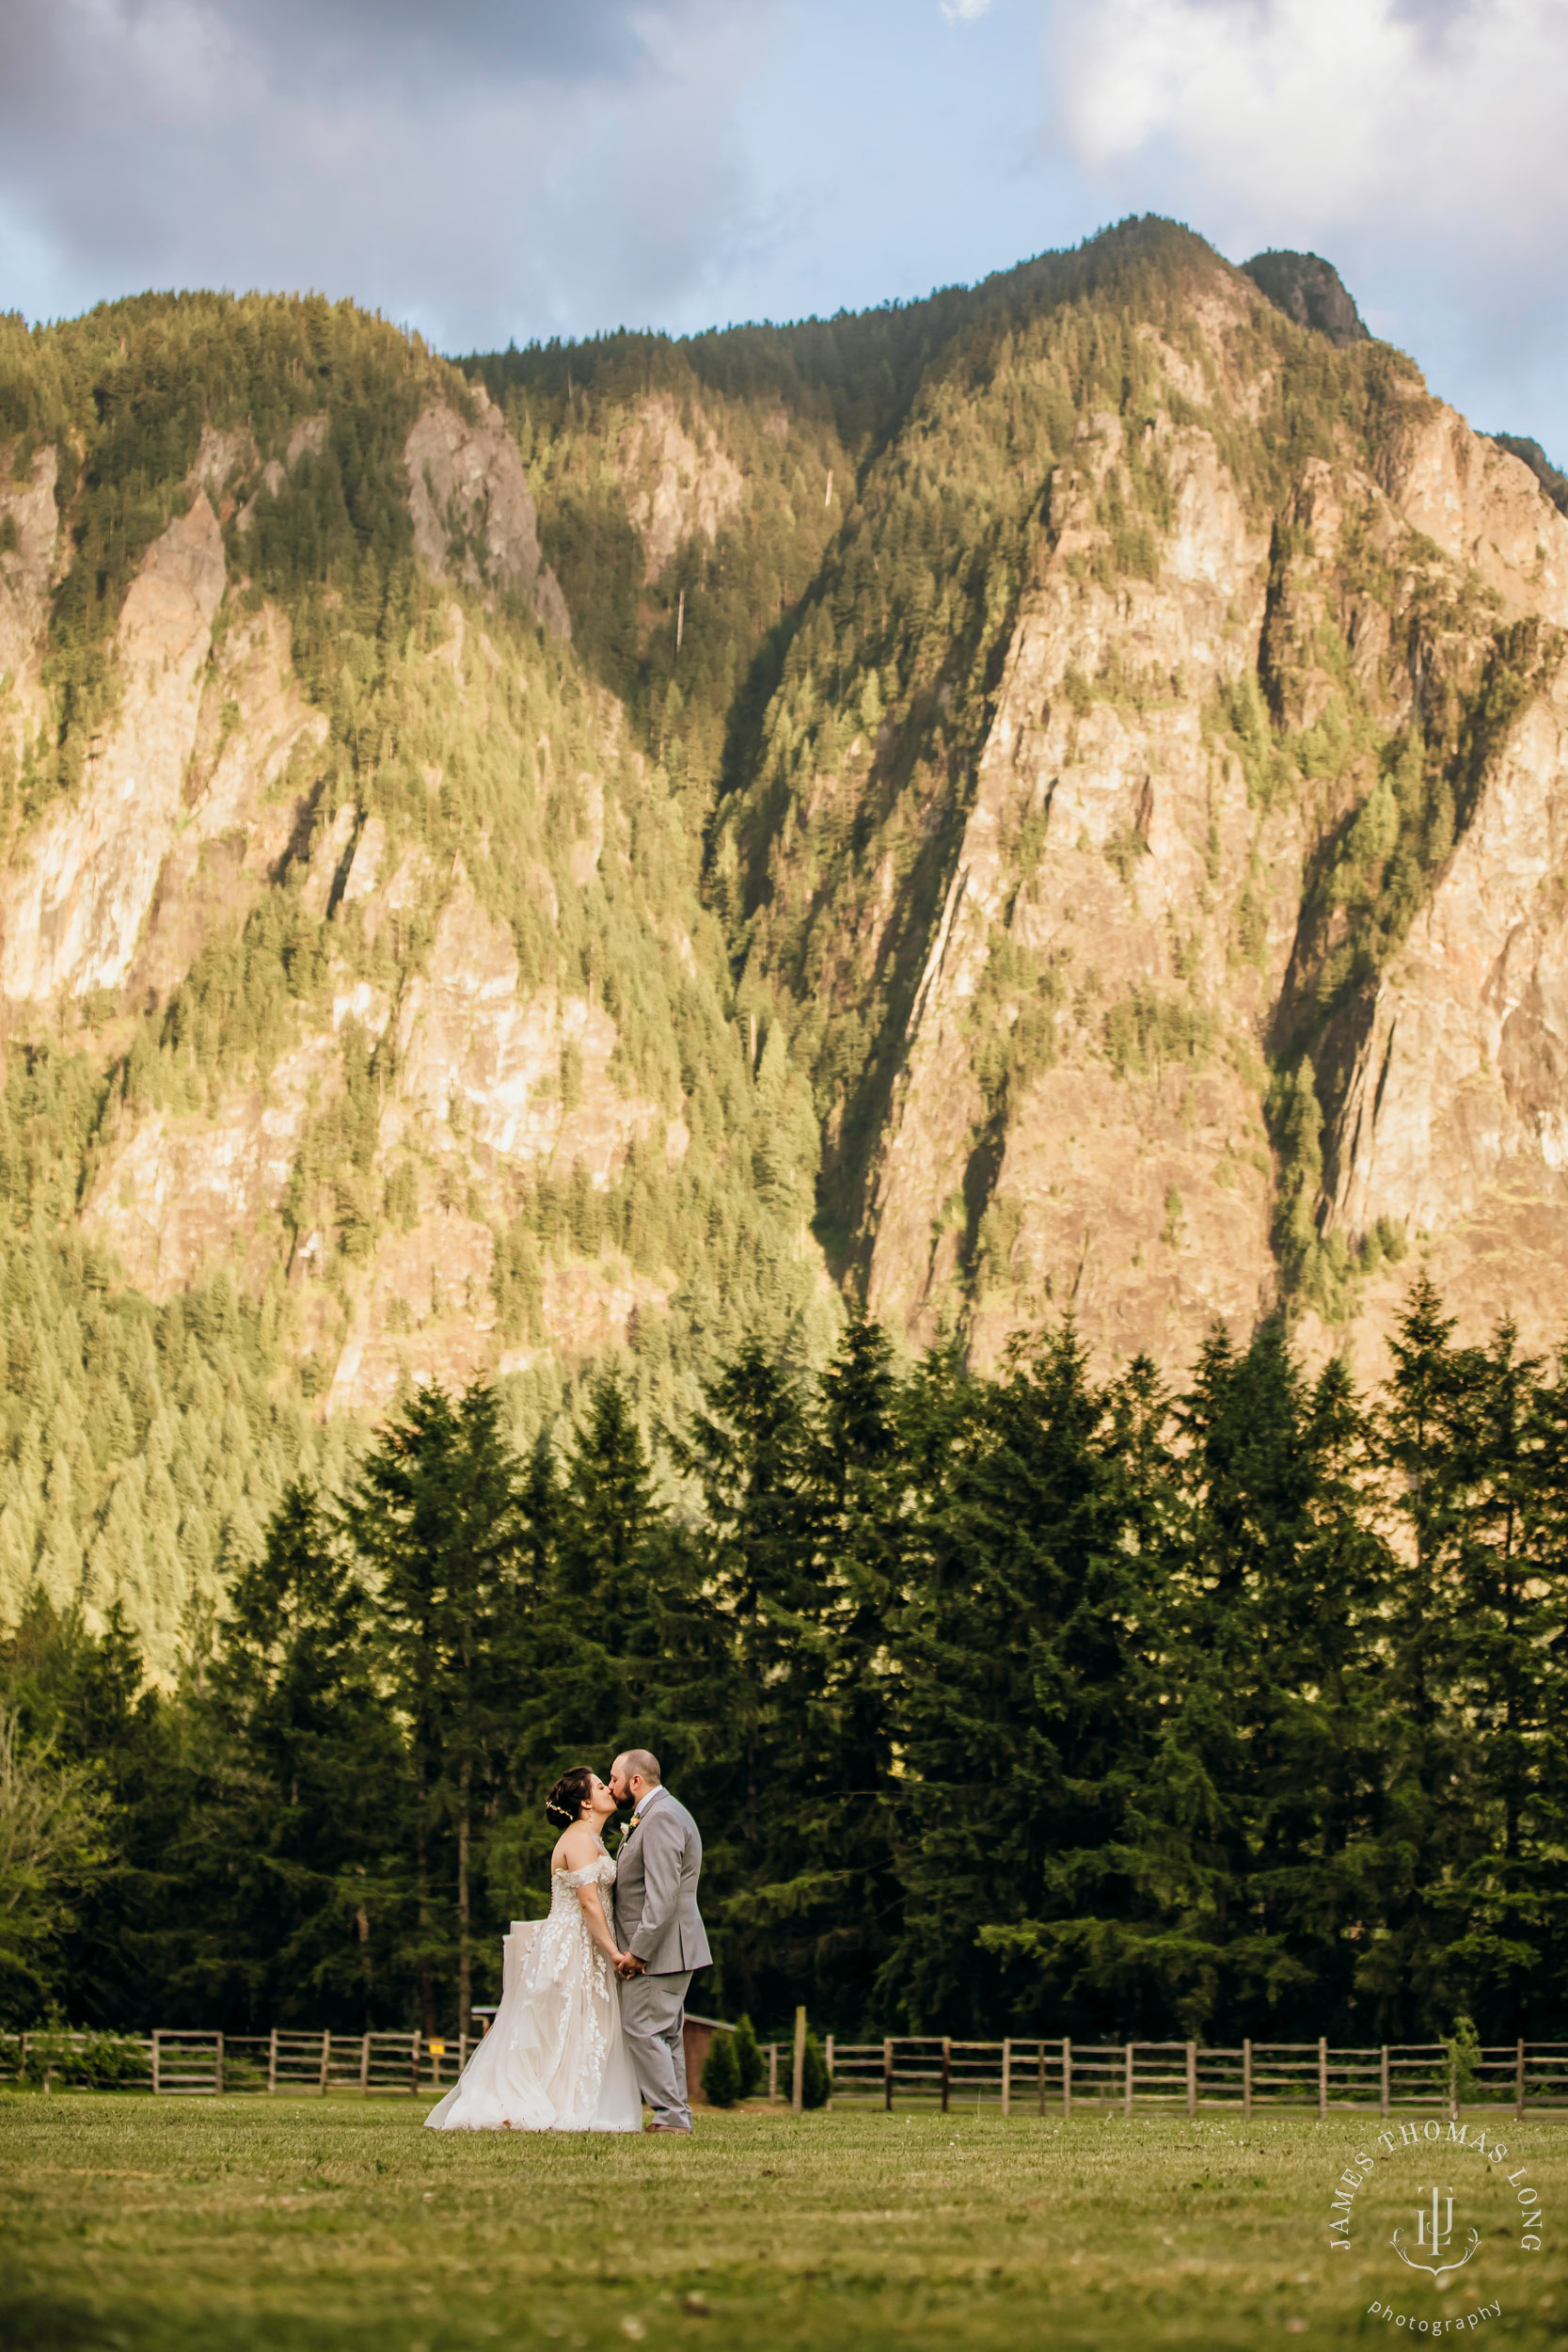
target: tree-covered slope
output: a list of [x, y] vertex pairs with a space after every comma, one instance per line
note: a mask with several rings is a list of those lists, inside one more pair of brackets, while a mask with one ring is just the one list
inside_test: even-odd
[[[1527, 1311], [1543, 1333], [1568, 1313], [1568, 1257], [1544, 1106], [1559, 1090], [1505, 998], [1515, 987], [1540, 1003], [1541, 1046], [1568, 1029], [1550, 874], [1559, 765], [1550, 750], [1568, 593], [1568, 535], [1525, 470], [1429, 398], [1407, 359], [1362, 338], [1338, 345], [1293, 320], [1185, 231], [1143, 222], [981, 290], [862, 469], [856, 503], [803, 606], [752, 758], [721, 806], [710, 870], [749, 982], [768, 977], [815, 1079], [824, 1130], [823, 1240], [875, 1309], [921, 1338], [955, 1324], [986, 1357], [1070, 1303], [1101, 1357], [1190, 1352], [1215, 1313], [1240, 1331], [1282, 1294], [1337, 1336], [1358, 1316], [1368, 1350], [1391, 1311], [1390, 1257], [1426, 1236], [1465, 1312]], [[1399, 1009], [1433, 993], [1411, 958], [1452, 903], [1465, 944], [1417, 1026]], [[1402, 1099], [1374, 1098], [1394, 1028], [1410, 1058]], [[1501, 992], [1493, 975], [1510, 939], [1517, 968]]]
[[[701, 816], [572, 644], [569, 612], [538, 548], [528, 476], [498, 413], [452, 370], [349, 307], [194, 297], [119, 306], [61, 329], [8, 333], [3, 394], [8, 496], [30, 532], [2, 563], [17, 659], [4, 678], [7, 848], [0, 920], [8, 1030], [3, 1163], [21, 1315], [36, 1266], [108, 1314], [157, 1333], [160, 1303], [230, 1284], [210, 1355], [214, 1391], [181, 1396], [201, 1463], [237, 1414], [268, 1508], [281, 1473], [317, 1447], [323, 1409], [378, 1410], [408, 1377], [508, 1376], [519, 1422], [538, 1425], [575, 1372], [613, 1343], [630, 1351], [648, 1409], [750, 1329], [812, 1330], [826, 1311], [809, 1233], [816, 1129], [781, 1029], [736, 1017], [724, 939], [700, 894]], [[49, 1381], [17, 1382], [0, 1533], [9, 1609], [36, 1573], [55, 1600], [126, 1598], [162, 1663], [229, 1543], [249, 1544], [221, 1480], [198, 1474], [177, 1524], [198, 1573], [118, 1571], [105, 1535], [149, 1490], [154, 1400], [117, 1414], [73, 1453], [66, 1422], [86, 1420], [100, 1374], [87, 1320], [47, 1334], [60, 1360]], [[160, 1488], [143, 1528], [159, 1559], [176, 1540]], [[52, 484], [53, 529], [39, 550], [34, 484]]]
[[586, 1368], [615, 1351], [650, 1430], [752, 1335], [820, 1361], [846, 1290], [917, 1343], [951, 1327], [982, 1362], [1072, 1306], [1094, 1360], [1190, 1361], [1215, 1315], [1241, 1339], [1278, 1297], [1377, 1375], [1400, 1253], [1421, 1246], [1467, 1327], [1513, 1307], [1533, 1339], [1568, 1316], [1559, 1136], [1568, 1133], [1557, 743], [1568, 528], [1526, 466], [1429, 399], [1410, 363], [1375, 342], [1329, 340], [1275, 270], [1248, 277], [1171, 225], [1148, 220], [927, 302], [807, 324], [441, 359], [375, 318], [314, 300], [147, 295], [53, 327], [0, 325], [0, 978], [7, 1039], [0, 1142], [9, 1325], [50, 1368], [13, 1371], [0, 1492], [0, 1611], [40, 1577], [53, 1601], [125, 1602], [166, 1667], [185, 1612], [209, 1605], [291, 1470], [346, 1444], [411, 1381], [499, 1379], [520, 1437], [550, 1425]]

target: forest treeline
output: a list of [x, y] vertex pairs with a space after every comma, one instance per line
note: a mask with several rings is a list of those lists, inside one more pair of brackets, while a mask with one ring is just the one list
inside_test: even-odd
[[1242, 1351], [1217, 1330], [1179, 1394], [1143, 1360], [1098, 1382], [1069, 1325], [983, 1377], [952, 1346], [904, 1367], [877, 1326], [856, 1319], [820, 1374], [753, 1344], [706, 1387], [705, 1407], [650, 1449], [615, 1375], [598, 1379], [568, 1437], [515, 1456], [493, 1391], [411, 1393], [334, 1494], [292, 1485], [217, 1622], [191, 1622], [178, 1688], [153, 1688], [118, 1615], [96, 1633], [37, 1596], [0, 1650], [0, 1994], [7, 2017], [112, 2024], [454, 2027], [466, 2004], [495, 1992], [503, 1924], [543, 1908], [551, 1841], [540, 1797], [561, 1767], [646, 1742], [705, 1829], [704, 1902], [718, 1959], [699, 2006], [776, 2021], [799, 1999], [837, 2030], [1425, 2039], [1468, 2011], [1485, 2037], [1560, 2034], [1568, 2018], [1568, 1370], [1523, 1355], [1509, 1326], [1466, 1347], [1424, 1279], [1407, 1297], [1385, 1387], [1363, 1398], [1338, 1359], [1309, 1378], [1275, 1320]]

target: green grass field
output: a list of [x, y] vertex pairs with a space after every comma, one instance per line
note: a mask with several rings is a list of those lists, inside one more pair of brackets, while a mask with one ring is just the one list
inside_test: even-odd
[[[1358, 2199], [1351, 2250], [1330, 2251], [1330, 2198], [1341, 2169], [1377, 2128], [1376, 2118], [1147, 2120], [865, 2113], [702, 2115], [692, 2141], [425, 2135], [422, 2102], [180, 2100], [0, 2093], [0, 2343], [38, 2352], [103, 2346], [177, 2352], [376, 2346], [378, 2352], [467, 2352], [467, 2347], [775, 2347], [1254, 2346], [1286, 2339], [1330, 2346], [1435, 2334], [1528, 2346], [1561, 2344], [1568, 2312], [1560, 2222], [1568, 2206], [1568, 2119], [1503, 2126], [1546, 2216], [1540, 2253], [1521, 2251], [1514, 2188], [1466, 2149], [1433, 2167], [1427, 2150], [1381, 2158]], [[1400, 2265], [1386, 2240], [1439, 2169], [1454, 2185], [1458, 2217], [1481, 2225], [1480, 2251], [1444, 2292]], [[1386, 2302], [1406, 2324], [1367, 2315], [1372, 2301]]]

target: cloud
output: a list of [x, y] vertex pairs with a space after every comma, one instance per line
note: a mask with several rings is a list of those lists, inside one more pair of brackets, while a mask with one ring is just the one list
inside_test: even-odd
[[7, 0], [8, 71], [0, 87], [0, 252], [12, 278], [5, 299], [55, 311], [146, 283], [317, 288], [376, 304], [452, 348], [651, 318], [699, 289], [748, 228], [752, 207], [746, 155], [733, 120], [736, 94], [767, 51], [778, 0], [754, 0], [740, 12], [722, 0]]
[[1470, 243], [1500, 235], [1556, 244], [1568, 221], [1568, 144], [1560, 135], [1560, 94], [1568, 74], [1568, 7], [1560, 0], [1468, 0], [1415, 8], [1392, 0], [1101, 0], [1091, 11], [1058, 12], [1052, 46], [1060, 81], [1060, 124], [1079, 159], [1103, 171], [1161, 149], [1232, 220], [1264, 217], [1308, 231], [1368, 222], [1417, 224]]
[[950, 24], [975, 21], [987, 13], [991, 6], [991, 0], [941, 0], [941, 14]]
[[1568, 452], [1568, 323], [1542, 291], [1556, 282], [1568, 224], [1568, 143], [1560, 133], [1561, 93], [1568, 81], [1568, 0], [1048, 0], [1042, 19], [1054, 144], [1103, 191], [1106, 210], [1160, 209], [1184, 217], [1237, 260], [1265, 245], [1314, 246], [1338, 264], [1374, 330], [1414, 352], [1437, 386], [1484, 423], [1534, 432]]

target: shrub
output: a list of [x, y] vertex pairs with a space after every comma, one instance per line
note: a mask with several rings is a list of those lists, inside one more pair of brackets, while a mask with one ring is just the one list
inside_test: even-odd
[[734, 2035], [727, 2031], [716, 2031], [712, 2037], [702, 2071], [702, 2090], [708, 2103], [715, 2107], [727, 2108], [735, 2106], [742, 2094], [741, 2072], [736, 2058]]
[[808, 2031], [805, 2043], [802, 2081], [802, 2105], [807, 2109], [822, 2107], [827, 2104], [831, 2084], [824, 2053], [816, 2035]]
[[54, 2019], [48, 2026], [29, 2034], [25, 2080], [41, 2085], [47, 2079], [56, 2085], [106, 2090], [146, 2082], [149, 2064], [145, 2048], [137, 2039], [110, 2032], [73, 2033]]
[[1447, 2075], [1440, 2088], [1461, 2105], [1474, 2099], [1481, 2078], [1481, 2048], [1474, 2023], [1467, 2014], [1460, 2013], [1446, 2042], [1448, 2063]]
[[762, 2089], [767, 2074], [767, 2063], [748, 2015], [743, 2015], [729, 2039], [733, 2047], [739, 2079], [739, 2096], [743, 2099], [752, 2097]]

